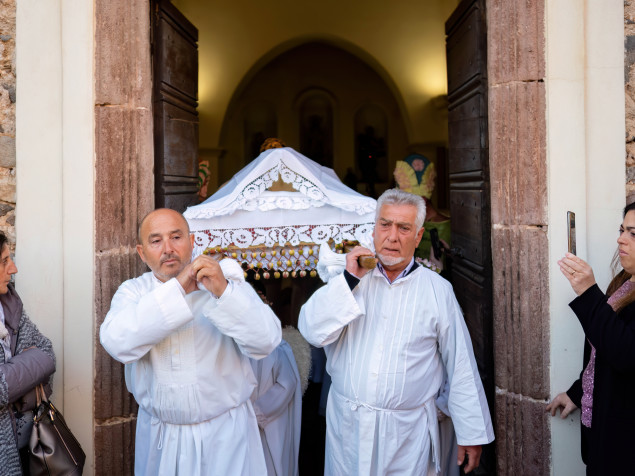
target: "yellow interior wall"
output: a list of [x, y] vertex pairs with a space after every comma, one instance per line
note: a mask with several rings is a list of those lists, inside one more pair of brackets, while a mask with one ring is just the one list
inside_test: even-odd
[[395, 88], [394, 93], [402, 103], [404, 118], [410, 144], [447, 142], [447, 119], [443, 111], [435, 107], [433, 98], [447, 93], [444, 22], [458, 4], [458, 0], [402, 0], [395, 2], [380, 0], [351, 1], [325, 0], [318, 2], [296, 2], [277, 0], [266, 2], [211, 2], [200, 0], [173, 0], [173, 4], [199, 29], [199, 88], [200, 148], [212, 150], [218, 147], [221, 128], [228, 104], [237, 86], [254, 65], [264, 56], [286, 42], [310, 38], [332, 39], [351, 44], [368, 55], [366, 59], [380, 67]]

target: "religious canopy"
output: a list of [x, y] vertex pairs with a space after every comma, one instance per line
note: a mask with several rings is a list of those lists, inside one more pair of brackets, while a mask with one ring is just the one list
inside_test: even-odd
[[238, 173], [203, 203], [188, 208], [184, 214], [195, 237], [195, 256], [205, 251], [220, 252], [240, 261], [245, 268], [254, 269], [257, 277], [304, 276], [308, 273], [315, 276], [319, 245], [329, 243], [333, 249], [341, 249], [343, 242], [351, 241], [370, 244], [376, 204], [374, 199], [364, 196], [344, 185], [332, 169], [320, 165], [289, 147], [266, 150]]

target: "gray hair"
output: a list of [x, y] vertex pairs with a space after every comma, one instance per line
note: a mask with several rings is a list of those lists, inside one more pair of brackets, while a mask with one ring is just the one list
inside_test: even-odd
[[417, 210], [415, 224], [419, 230], [422, 227], [426, 216], [426, 207], [424, 199], [421, 197], [396, 188], [394, 189], [388, 189], [378, 198], [377, 203], [375, 221], [379, 220], [379, 214], [383, 205], [405, 205], [414, 206]]

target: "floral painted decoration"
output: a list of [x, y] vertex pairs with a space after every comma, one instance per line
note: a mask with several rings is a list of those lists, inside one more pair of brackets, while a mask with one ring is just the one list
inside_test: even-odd
[[423, 259], [419, 257], [415, 257], [415, 261], [421, 265], [426, 267], [437, 273], [439, 273], [443, 270], [437, 266], [427, 259]]
[[400, 189], [429, 199], [435, 187], [436, 175], [436, 171], [433, 163], [423, 156], [419, 155], [412, 155], [401, 161], [397, 161], [394, 173], [394, 177]]

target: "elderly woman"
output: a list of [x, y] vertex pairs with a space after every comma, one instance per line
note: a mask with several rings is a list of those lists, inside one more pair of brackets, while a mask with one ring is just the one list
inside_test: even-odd
[[581, 323], [586, 337], [582, 374], [567, 392], [559, 394], [546, 408], [553, 416], [560, 407], [562, 419], [577, 408], [581, 408], [581, 428], [582, 458], [587, 466], [587, 475], [612, 475], [633, 474], [635, 470], [630, 455], [635, 447], [635, 407], [633, 403], [635, 395], [635, 203], [625, 206], [623, 222], [619, 229], [618, 254], [622, 269], [611, 282], [605, 295], [597, 285], [591, 268], [585, 261], [569, 253], [557, 263], [578, 297], [569, 304]]
[[33, 417], [31, 410], [35, 409], [35, 387], [42, 383], [48, 383], [55, 370], [55, 358], [50, 340], [43, 336], [25, 313], [22, 302], [10, 281], [13, 274], [17, 273], [17, 269], [12, 259], [6, 236], [0, 231], [0, 421], [0, 471], [2, 475], [10, 476], [23, 474], [20, 459], [20, 447], [26, 446], [30, 434], [29, 425]]

